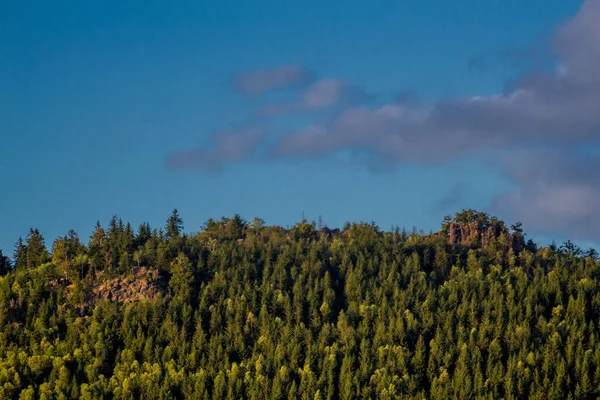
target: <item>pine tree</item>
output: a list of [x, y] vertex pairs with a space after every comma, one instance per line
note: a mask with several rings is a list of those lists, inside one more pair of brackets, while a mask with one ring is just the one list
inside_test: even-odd
[[173, 291], [174, 297], [184, 302], [189, 302], [191, 299], [192, 290], [194, 283], [193, 271], [189, 259], [181, 252], [176, 259], [171, 264], [171, 268], [172, 276], [169, 282], [170, 287]]
[[167, 219], [166, 226], [166, 234], [167, 238], [172, 239], [180, 237], [181, 233], [183, 230], [183, 221], [179, 215], [178, 210], [174, 209], [171, 216]]
[[11, 262], [10, 261], [8, 257], [4, 256], [1, 249], [0, 250], [0, 276], [4, 276], [5, 275], [12, 270]]
[[78, 257], [82, 251], [82, 245], [77, 234], [74, 230], [70, 230], [66, 236], [57, 238], [53, 244], [52, 253], [52, 262], [60, 268], [61, 268], [65, 276], [68, 281], [72, 272], [76, 273], [79, 266], [78, 263]]
[[27, 267], [27, 248], [20, 236], [15, 245], [13, 254], [14, 266], [15, 269], [21, 269]]
[[423, 380], [425, 376], [427, 364], [427, 357], [425, 343], [423, 336], [421, 335], [418, 340], [416, 346], [415, 351], [412, 358], [412, 365], [414, 373], [413, 377], [415, 381], [417, 390], [420, 390], [422, 387]]
[[351, 356], [346, 355], [342, 362], [340, 375], [339, 380], [339, 387], [340, 399], [346, 400], [355, 398], [355, 394], [353, 382], [352, 363]]
[[43, 264], [49, 261], [49, 255], [45, 245], [44, 239], [38, 229], [31, 228], [29, 233], [26, 239], [26, 264], [27, 268], [34, 268]]
[[151, 239], [152, 235], [152, 230], [149, 224], [147, 223], [142, 223], [138, 228], [137, 234], [135, 236], [135, 247], [139, 248], [143, 246]]

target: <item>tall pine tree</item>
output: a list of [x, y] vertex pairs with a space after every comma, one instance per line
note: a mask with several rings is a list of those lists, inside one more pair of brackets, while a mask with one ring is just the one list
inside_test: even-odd
[[10, 261], [8, 257], [3, 255], [1, 248], [0, 251], [0, 276], [3, 276], [7, 274], [12, 268]]

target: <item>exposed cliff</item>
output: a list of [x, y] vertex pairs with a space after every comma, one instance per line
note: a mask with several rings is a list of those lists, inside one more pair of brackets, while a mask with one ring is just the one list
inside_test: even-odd
[[113, 301], [125, 303], [142, 300], [151, 300], [165, 293], [168, 286], [168, 279], [156, 269], [150, 269], [142, 267], [135, 270], [133, 274], [129, 276], [106, 280], [94, 287], [88, 301], [93, 302], [100, 299], [105, 299]]
[[524, 239], [519, 225], [510, 230], [505, 225], [503, 221], [495, 218], [490, 219], [487, 214], [471, 210], [466, 210], [458, 214], [451, 220], [448, 216], [442, 227], [442, 233], [447, 235], [449, 244], [470, 247], [486, 247], [493, 242], [502, 238], [515, 253], [520, 252], [524, 247]]

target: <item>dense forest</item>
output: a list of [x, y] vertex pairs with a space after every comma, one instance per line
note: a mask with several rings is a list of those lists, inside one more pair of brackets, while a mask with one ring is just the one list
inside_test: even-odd
[[0, 254], [0, 393], [1, 399], [241, 399], [518, 399], [594, 399], [600, 394], [600, 263], [594, 249], [585, 251], [570, 242], [541, 248], [526, 237], [520, 224], [510, 226], [484, 213], [468, 210], [443, 220], [439, 232], [428, 234], [398, 230], [384, 231], [372, 223], [348, 223], [341, 229], [331, 229], [304, 219], [292, 227], [266, 226], [262, 220], [245, 221], [238, 216], [207, 221], [198, 233], [184, 234], [182, 220], [175, 209], [163, 228], [155, 229], [144, 223], [136, 229], [114, 216], [104, 228], [99, 222], [90, 238], [82, 239], [72, 230], [49, 246], [37, 228], [17, 241], [12, 257]]

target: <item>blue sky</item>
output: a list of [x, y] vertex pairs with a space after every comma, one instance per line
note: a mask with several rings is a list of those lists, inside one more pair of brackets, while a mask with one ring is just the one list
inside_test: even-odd
[[[206, 219], [239, 214], [248, 219], [258, 216], [273, 224], [292, 225], [302, 214], [338, 227], [346, 221], [374, 221], [386, 229], [394, 225], [436, 231], [443, 216], [470, 207], [490, 211], [511, 222], [523, 219], [526, 230], [541, 240], [572, 237], [586, 243], [600, 240], [600, 221], [595, 212], [600, 185], [591, 170], [597, 165], [599, 94], [600, 77], [589, 71], [600, 70], [600, 51], [587, 38], [600, 33], [589, 21], [600, 15], [598, 1], [531, 0], [383, 1], [229, 1], [63, 2], [4, 2], [0, 14], [0, 248], [10, 254], [17, 238], [37, 226], [50, 242], [73, 227], [87, 239], [97, 219], [105, 224], [113, 213], [137, 225], [144, 221], [160, 227], [173, 208], [179, 208], [188, 231], [197, 231]], [[583, 105], [575, 111], [567, 102]]]

